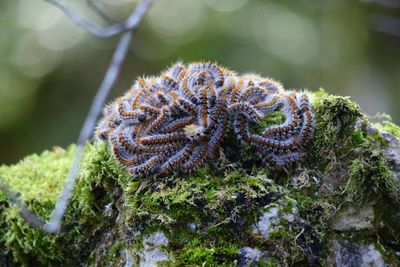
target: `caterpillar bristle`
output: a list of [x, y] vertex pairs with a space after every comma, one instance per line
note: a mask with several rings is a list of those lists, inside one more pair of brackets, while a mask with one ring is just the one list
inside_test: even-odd
[[[130, 175], [140, 177], [156, 174], [176, 172], [190, 173], [200, 167], [208, 160], [217, 156], [230, 128], [234, 130], [238, 139], [243, 143], [253, 147], [265, 163], [272, 168], [281, 168], [304, 157], [306, 147], [313, 136], [315, 125], [313, 112], [307, 93], [286, 92], [279, 82], [253, 74], [239, 75], [212, 62], [198, 62], [186, 66], [179, 61], [157, 77], [140, 77], [126, 94], [109, 105], [104, 110], [104, 117], [99, 123], [96, 129], [96, 135], [99, 140], [107, 140], [115, 157], [127, 170]], [[275, 111], [281, 112], [285, 118], [283, 122], [270, 126], [258, 133], [251, 132], [249, 124], [258, 123]]]

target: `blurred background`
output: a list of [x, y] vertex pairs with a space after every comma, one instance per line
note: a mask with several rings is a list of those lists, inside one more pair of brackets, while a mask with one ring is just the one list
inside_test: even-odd
[[[215, 61], [238, 72], [255, 72], [281, 81], [286, 88], [305, 88], [314, 91], [322, 87], [332, 94], [349, 95], [360, 104], [364, 112], [370, 115], [381, 113], [389, 113], [396, 123], [400, 123], [400, 0], [381, 0], [350, 1], [346, 0], [306, 0], [292, 1], [274, 0], [156, 0], [136, 34], [119, 80], [112, 92], [110, 100], [123, 93], [138, 75], [150, 75], [157, 74], [177, 60], [188, 62], [199, 60]], [[110, 60], [117, 38], [104, 40], [93, 37], [71, 23], [60, 10], [43, 0], [1, 0], [0, 8], [0, 164], [15, 163], [24, 156], [57, 146], [64, 147], [75, 141], [88, 110]], [[96, 1], [117, 20], [122, 21], [130, 12], [137, 2], [128, 0], [100, 0]], [[106, 25], [82, 0], [71, 0], [71, 4], [87, 18], [95, 22]]]

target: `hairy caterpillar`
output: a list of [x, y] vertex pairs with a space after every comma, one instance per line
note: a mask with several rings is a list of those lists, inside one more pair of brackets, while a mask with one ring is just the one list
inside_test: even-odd
[[[97, 128], [96, 135], [99, 139], [108, 141], [115, 157], [127, 170], [132, 176], [143, 176], [174, 171], [189, 172], [199, 167], [208, 159], [216, 157], [220, 150], [221, 143], [225, 138], [230, 127], [234, 129], [237, 137], [240, 141], [254, 147], [265, 163], [272, 167], [279, 167], [300, 159], [305, 153], [305, 146], [309, 143], [314, 131], [314, 118], [307, 93], [286, 92], [278, 82], [255, 75], [239, 75], [214, 63], [198, 62], [186, 66], [179, 62], [157, 77], [139, 78], [130, 90], [123, 96], [117, 99], [104, 109], [104, 116]], [[257, 123], [274, 111], [281, 111], [286, 119], [281, 124], [268, 127], [260, 133], [251, 133], [250, 123]]]

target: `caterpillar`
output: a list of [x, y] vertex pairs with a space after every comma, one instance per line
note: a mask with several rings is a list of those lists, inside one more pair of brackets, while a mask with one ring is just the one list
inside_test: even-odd
[[[196, 62], [186, 66], [179, 62], [156, 77], [138, 78], [130, 90], [124, 95], [105, 107], [104, 116], [97, 126], [96, 135], [98, 139], [107, 141], [115, 157], [127, 170], [130, 175], [142, 177], [154, 174], [165, 174], [175, 171], [190, 172], [202, 166], [206, 161], [217, 157], [230, 128], [232, 128], [241, 142], [254, 148], [263, 161], [272, 168], [278, 168], [298, 160], [306, 154], [306, 147], [312, 138], [315, 126], [313, 111], [307, 93], [286, 92], [280, 83], [254, 74], [239, 75], [232, 71], [210, 62]], [[260, 133], [251, 132], [250, 124], [260, 122], [274, 111], [281, 111], [285, 118], [282, 123], [268, 127]]]

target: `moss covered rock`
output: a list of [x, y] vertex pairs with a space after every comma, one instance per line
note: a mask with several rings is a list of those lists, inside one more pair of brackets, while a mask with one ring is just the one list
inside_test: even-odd
[[[317, 122], [315, 135], [306, 158], [282, 170], [270, 170], [263, 166], [248, 147], [238, 144], [232, 149], [233, 138], [224, 147], [225, 157], [189, 175], [177, 175], [139, 179], [130, 178], [108, 152], [107, 144], [100, 142], [88, 144], [77, 183], [63, 223], [64, 231], [56, 235], [46, 234], [28, 225], [22, 218], [17, 208], [0, 191], [0, 266], [75, 266], [79, 265], [100, 266], [367, 266], [400, 266], [400, 140], [400, 128], [387, 120], [373, 124], [368, 121], [356, 104], [346, 97], [332, 96], [321, 91], [313, 94], [313, 104]], [[75, 147], [71, 145], [68, 149], [56, 148], [38, 155], [29, 156], [16, 165], [0, 167], [0, 178], [18, 192], [33, 212], [47, 220], [62, 187]], [[263, 124], [267, 125], [283, 119], [280, 113], [266, 118]]]

